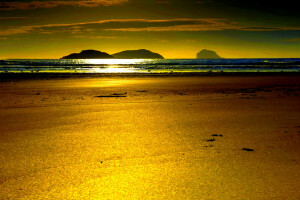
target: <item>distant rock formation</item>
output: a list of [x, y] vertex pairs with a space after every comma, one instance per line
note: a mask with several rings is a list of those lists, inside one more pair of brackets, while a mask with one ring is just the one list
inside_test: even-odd
[[84, 50], [79, 53], [73, 53], [67, 56], [62, 57], [61, 59], [113, 59], [114, 57], [104, 52], [93, 50]]
[[221, 57], [215, 52], [210, 50], [205, 49], [201, 50], [198, 54], [197, 52], [197, 59], [221, 59]]
[[139, 50], [128, 50], [113, 54], [111, 55], [114, 57], [120, 59], [164, 59], [164, 57], [157, 53], [155, 53], [145, 49], [141, 49]]

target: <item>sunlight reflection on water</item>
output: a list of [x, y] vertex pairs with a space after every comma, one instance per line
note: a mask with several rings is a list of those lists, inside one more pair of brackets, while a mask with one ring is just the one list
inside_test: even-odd
[[95, 65], [96, 64], [113, 65], [124, 64], [122, 65], [135, 64], [141, 64], [145, 62], [151, 60], [149, 59], [84, 59], [78, 60], [74, 59], [74, 62], [79, 61], [80, 61], [87, 64], [91, 64]]

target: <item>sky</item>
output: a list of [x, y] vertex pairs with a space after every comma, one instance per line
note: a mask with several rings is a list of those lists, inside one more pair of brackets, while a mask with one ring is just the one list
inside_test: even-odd
[[300, 58], [300, 13], [295, 0], [278, 1], [262, 0], [230, 0], [226, 1], [216, 0], [69, 0], [65, 1], [57, 0], [0, 0], [0, 59], [19, 58], [59, 58], [72, 53], [77, 53], [85, 49], [93, 49], [113, 54], [124, 50], [147, 49], [160, 54], [166, 58], [196, 58], [196, 54], [203, 49], [215, 50], [222, 58]]

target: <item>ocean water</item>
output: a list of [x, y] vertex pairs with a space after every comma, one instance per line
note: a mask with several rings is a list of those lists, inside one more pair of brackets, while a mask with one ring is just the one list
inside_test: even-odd
[[200, 72], [278, 72], [300, 72], [300, 58], [275, 58], [273, 59], [160, 59], [83, 59], [16, 59], [0, 60], [0, 73], [174, 73], [179, 72], [183, 73]]

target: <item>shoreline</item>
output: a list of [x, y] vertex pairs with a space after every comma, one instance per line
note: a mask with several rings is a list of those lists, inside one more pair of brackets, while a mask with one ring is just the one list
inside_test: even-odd
[[23, 79], [54, 79], [59, 78], [57, 79], [66, 78], [83, 78], [118, 77], [122, 77], [126, 78], [135, 77], [193, 77], [236, 77], [240, 76], [245, 77], [253, 77], [276, 76], [293, 76], [297, 77], [300, 76], [300, 72], [190, 72], [192, 73], [186, 72], [183, 73], [179, 72], [174, 72], [172, 73], [0, 73], [0, 82], [9, 80], [18, 79], [22, 80]]

